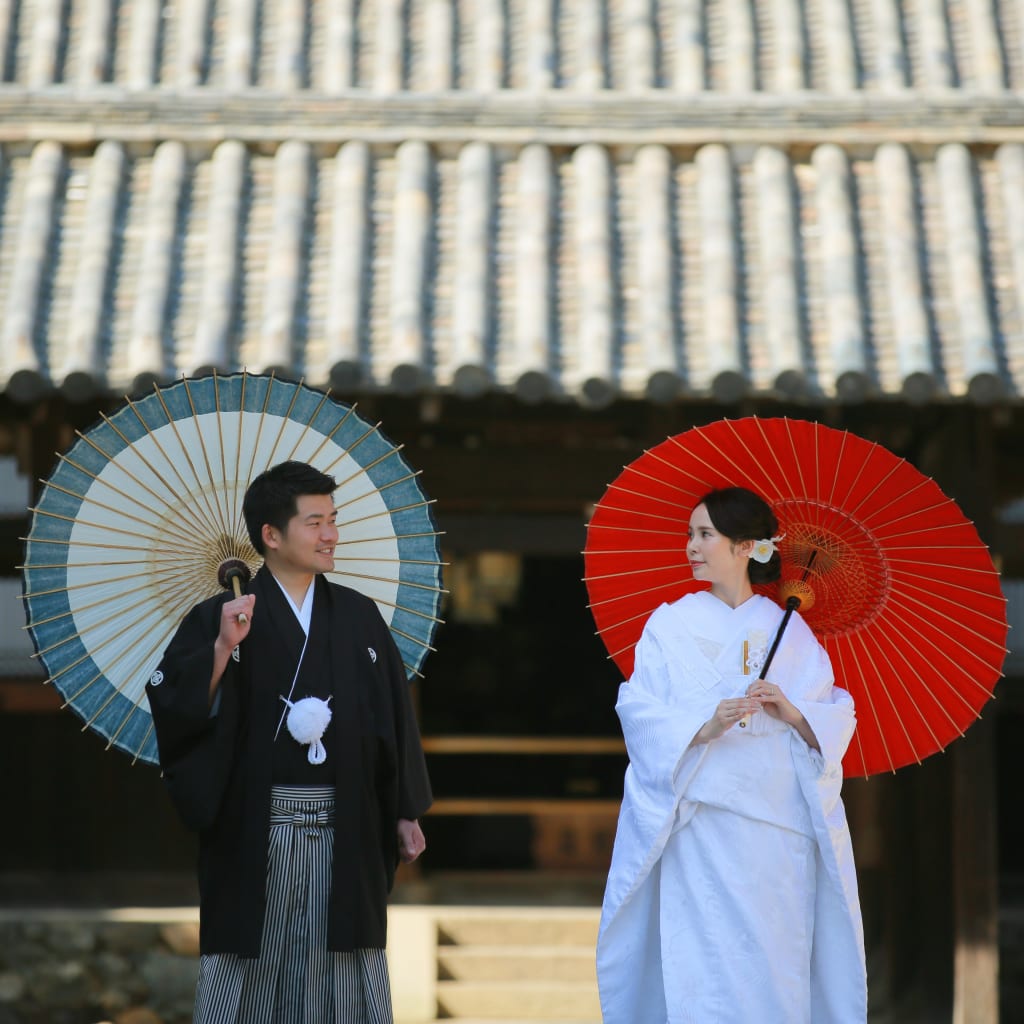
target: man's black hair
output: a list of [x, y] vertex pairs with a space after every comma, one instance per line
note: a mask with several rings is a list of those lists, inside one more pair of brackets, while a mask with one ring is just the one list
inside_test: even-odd
[[297, 514], [297, 499], [304, 495], [332, 495], [337, 485], [334, 478], [305, 463], [297, 461], [285, 461], [263, 472], [251, 482], [244, 496], [242, 508], [248, 534], [254, 548], [261, 555], [266, 554], [262, 536], [263, 525], [270, 525], [283, 533], [289, 520]]

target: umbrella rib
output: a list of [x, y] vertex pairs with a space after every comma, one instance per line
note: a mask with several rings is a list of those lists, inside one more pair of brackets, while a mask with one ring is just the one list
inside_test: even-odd
[[[873, 688], [868, 682], [864, 667], [865, 662], [873, 664], [870, 652], [864, 651], [864, 661], [857, 657], [855, 663], [860, 674], [860, 683], [865, 694], [868, 698], [868, 703], [875, 726], [875, 730], [881, 743], [891, 770], [895, 771], [894, 759], [879, 717], [875, 699], [872, 695]], [[899, 714], [893, 706], [895, 712], [901, 728], [906, 736], [906, 729]], [[892, 707], [892, 699], [886, 688], [882, 686], [882, 691]], [[876, 673], [875, 679], [883, 678]]]
[[685, 546], [681, 546], [677, 548], [639, 549], [634, 548], [630, 549], [588, 549], [582, 552], [588, 559], [592, 557], [601, 556], [614, 555], [618, 556], [629, 555], [672, 554], [670, 553], [685, 554]]
[[[938, 697], [928, 682], [897, 646], [891, 645], [890, 654], [895, 655], [903, 664], [907, 672], [917, 680], [923, 690], [932, 700], [936, 708], [962, 737], [963, 731]], [[929, 734], [935, 746], [939, 749], [943, 748], [929, 721], [922, 711], [920, 705], [904, 682], [902, 674], [898, 672], [895, 677], [903, 691], [906, 701], [906, 706], [912, 708]], [[904, 732], [908, 743], [920, 764], [920, 759], [903, 723], [902, 717], [887, 690], [885, 691]], [[876, 665], [872, 652], [863, 638], [858, 637], [858, 644], [862, 649], [864, 657], [870, 660], [873, 668], [880, 672]], [[950, 685], [950, 689], [961, 701], [968, 710], [974, 711], [956, 689]], [[937, 673], [937, 679], [942, 677]]]
[[[69, 490], [50, 481], [48, 486], [71, 497], [80, 499], [83, 506], [91, 505], [95, 507], [112, 513], [116, 516], [155, 530], [159, 529], [160, 523], [144, 519], [128, 512], [111, 506], [92, 497], [88, 497]], [[115, 531], [113, 526], [85, 523], [99, 529], [118, 533], [123, 532], [119, 529]], [[169, 532], [176, 536], [190, 539], [190, 534], [171, 529]], [[80, 521], [77, 515], [74, 519], [75, 523]]]
[[444, 588], [415, 582], [409, 580], [405, 580], [362, 573], [350, 572], [337, 573], [351, 579], [359, 579], [377, 582], [398, 584], [400, 586], [405, 586], [430, 591], [437, 593], [449, 593]]
[[[659, 485], [678, 492], [682, 496], [691, 500], [698, 495], [698, 488], [687, 488], [657, 477], [638, 468], [634, 463], [623, 468], [631, 474], [635, 475]], [[618, 482], [622, 475], [610, 484], [606, 490], [610, 490], [622, 487]], [[696, 477], [693, 477], [694, 481], [699, 483]], [[652, 454], [649, 450], [646, 454]], [[667, 462], [666, 465], [673, 465]]]
[[[438, 624], [443, 624], [445, 620], [425, 612], [400, 604], [382, 599], [374, 598], [375, 603], [401, 611]], [[439, 594], [443, 591], [437, 591]]]
[[[51, 677], [51, 681], [61, 677], [69, 670], [89, 658], [95, 662], [94, 654], [120, 638], [127, 632], [135, 627], [147, 617], [147, 613], [143, 613], [114, 634], [104, 639], [75, 662], [68, 666], [55, 675]], [[65, 706], [76, 700], [99, 679], [106, 678], [102, 671], [66, 700]], [[158, 648], [161, 644], [166, 643], [166, 633], [157, 642], [151, 646], [145, 657], [140, 658], [138, 663], [143, 664]], [[126, 648], [114, 657], [109, 665], [116, 665], [131, 648]], [[119, 693], [124, 683], [118, 685], [108, 679]], [[66, 638], [62, 643], [80, 637], [77, 633], [73, 636]], [[57, 643], [53, 649], [62, 645]]]
[[[289, 461], [294, 460], [296, 453], [298, 449], [309, 432], [313, 422], [319, 414], [329, 397], [327, 392], [322, 392], [319, 403], [307, 420], [303, 425], [303, 428], [291, 450], [284, 461]], [[312, 463], [312, 458], [304, 460], [308, 463]]]
[[134, 753], [132, 761], [133, 766], [136, 764], [152, 733], [154, 728], [152, 717], [150, 717], [146, 731], [138, 747]]
[[220, 393], [219, 378], [215, 367], [212, 375], [214, 391], [214, 412], [217, 424], [217, 431], [221, 470], [221, 480], [225, 488], [225, 501], [226, 509], [223, 521], [225, 533], [227, 530], [227, 505], [228, 501], [227, 488], [227, 469], [224, 445], [224, 434], [220, 403]]
[[[102, 533], [115, 533], [120, 536], [135, 537], [146, 543], [137, 549], [147, 551], [152, 551], [152, 545], [157, 538], [134, 530], [122, 529], [115, 531], [101, 524], [84, 518], [67, 516], [39, 507], [29, 508], [30, 512], [77, 525], [94, 529]], [[89, 542], [75, 540], [74, 545], [86, 546]], [[106, 546], [98, 542], [92, 542], [92, 546]], [[113, 547], [125, 547], [122, 545], [109, 545]], [[69, 539], [67, 543], [72, 544]]]
[[294, 390], [287, 410], [284, 415], [280, 419], [280, 425], [269, 456], [266, 461], [265, 465], [269, 467], [275, 465], [277, 449], [280, 444], [287, 426], [292, 420], [292, 414], [303, 385], [303, 381], [301, 378]]
[[[660, 585], [632, 592], [629, 597], [637, 597], [646, 594], [659, 591], [664, 589], [665, 583]], [[590, 603], [588, 607], [593, 608], [610, 603], [621, 599], [617, 596]]]
[[628, 525], [597, 523], [592, 520], [588, 525], [588, 531], [599, 530], [608, 530], [627, 531], [631, 533], [659, 536], [666, 536], [673, 537], [679, 540], [682, 536], [678, 528], [674, 530], [652, 529], [641, 528]]
[[683, 524], [678, 516], [673, 516], [639, 510], [635, 510], [602, 503], [601, 511], [619, 512], [630, 515], [636, 519], [668, 521], [677, 525], [676, 534], [682, 536]]
[[[916, 592], [925, 594], [933, 599], [937, 597], [933, 578], [923, 574], [914, 574], [904, 572], [900, 573], [900, 592], [906, 589]], [[948, 600], [953, 599], [945, 596], [945, 591], [953, 591], [968, 597], [982, 597], [994, 600], [1001, 600], [1005, 608], [1007, 598], [979, 589], [966, 586], [953, 582], [943, 583], [943, 599]], [[1002, 623], [1002, 618], [984, 613], [973, 607], [972, 611], [983, 615], [992, 621]], [[932, 581], [932, 588], [918, 584], [917, 580]]]
[[[71, 614], [73, 624], [76, 628], [76, 632], [60, 639], [46, 648], [38, 651], [36, 656], [41, 658], [45, 655], [50, 653], [77, 639], [81, 640], [81, 633], [74, 618], [74, 611], [55, 617], [55, 619], [64, 618]], [[118, 639], [126, 632], [142, 621], [148, 613], [144, 614], [130, 622], [119, 631], [97, 643], [93, 648], [85, 648], [90, 657], [94, 651], [101, 650], [110, 643]], [[117, 609], [106, 617], [88, 624], [88, 628], [92, 631], [100, 628], [122, 617], [123, 613], [122, 609]], [[86, 611], [98, 606], [110, 602], [100, 601], [86, 606], [76, 611]]]
[[427, 531], [419, 532], [387, 535], [370, 538], [357, 538], [339, 539], [338, 546], [352, 544], [366, 544], [380, 542], [389, 542], [397, 540], [442, 536], [444, 531]]
[[[324, 436], [319, 445], [311, 455], [307, 461], [312, 462], [318, 458], [328, 443], [332, 442], [335, 435], [344, 425], [351, 416], [355, 414], [356, 403], [353, 403], [338, 422], [325, 437]], [[341, 449], [341, 444], [336, 446]], [[338, 460], [331, 464], [333, 466]]]
[[227, 510], [222, 508], [220, 496], [214, 475], [204, 434], [199, 428], [198, 416], [187, 377], [183, 377], [182, 380], [192, 416], [192, 421], [196, 428], [196, 432], [207, 476], [207, 480], [215, 509], [215, 519], [221, 531], [225, 533], [229, 530], [227, 519]]
[[[247, 376], [247, 372], [243, 371], [240, 384], [241, 390], [239, 404], [234, 417], [237, 424], [235, 434], [234, 469], [232, 477], [232, 488], [231, 507], [234, 511], [232, 522], [232, 531], [237, 532], [239, 528], [241, 502], [239, 492], [239, 477], [245, 408]], [[219, 386], [216, 393], [216, 401], [218, 421], [221, 417], [220, 394]], [[225, 477], [227, 477], [227, 469], [225, 465]], [[215, 371], [215, 383], [218, 378]]]
[[[115, 583], [148, 578], [152, 574], [147, 571], [124, 575], [102, 580], [89, 581], [43, 590], [26, 591], [21, 598], [26, 601], [32, 599], [83, 590], [99, 586], [108, 586]], [[33, 620], [31, 626], [44, 625], [83, 610], [83, 608], [70, 609], [66, 612], [41, 620]], [[165, 575], [161, 578], [165, 581], [180, 578], [182, 573]], [[110, 563], [114, 564], [137, 564], [135, 563]], [[23, 625], [23, 630], [31, 627]], [[84, 608], [93, 607], [87, 604]]]
[[[702, 484], [700, 478], [677, 464], [671, 462], [658, 454], [655, 449], [650, 449], [645, 454], [651, 457], [656, 461], [661, 463], [675, 474], [691, 479], [706, 489], [706, 484]], [[685, 447], [674, 437], [667, 439], [683, 451], [687, 451], [692, 458], [706, 469], [713, 470], [713, 467], [694, 451]], [[726, 460], [736, 469], [735, 463], [726, 455]]]
[[[159, 503], [163, 503], [166, 499], [155, 491], [136, 474], [132, 472], [96, 442], [91, 436], [76, 431], [77, 436], [84, 441], [111, 464], [115, 466], [139, 487], [148, 493]], [[174, 493], [173, 489], [139, 449], [120, 429], [112, 419], [101, 413], [101, 418], [136, 455], [140, 460], [167, 489], [170, 493]], [[166, 461], [168, 457], [129, 398], [128, 403]], [[202, 521], [189, 511], [189, 516], [198, 529]]]
[[[166, 463], [177, 478], [186, 495], [190, 493], [190, 488], [179, 470], [175, 461], [170, 457], [158, 438], [156, 433], [142, 415], [134, 401], [127, 399], [128, 405]], [[197, 485], [199, 497], [205, 504], [212, 517], [216, 518], [209, 504], [209, 499], [203, 490], [191, 462], [191, 458], [183, 443], [179, 432], [158, 386], [154, 383], [154, 394], [177, 441], [180, 449], [190, 467]], [[143, 457], [144, 463], [149, 467], [172, 495], [176, 493], [174, 489], [163, 476]], [[209, 526], [196, 512], [189, 511], [189, 516], [195, 522], [199, 533]], [[183, 508], [188, 509], [188, 505], [183, 502]]]
[[[59, 459], [90, 478], [96, 483], [106, 487], [119, 497], [131, 503], [148, 512], [152, 512], [153, 508], [138, 499], [133, 495], [79, 465], [67, 456], [58, 456]], [[97, 504], [103, 505], [95, 499], [61, 487], [50, 480], [47, 485], [79, 499], [83, 502], [91, 501]], [[178, 536], [189, 537], [185, 531], [176, 531]], [[175, 521], [173, 525], [176, 529], [178, 525]], [[127, 513], [119, 512], [119, 514], [127, 515]]]
[[[921, 533], [920, 527], [897, 533], [890, 534], [884, 531], [889, 522], [874, 531], [872, 534], [887, 545], [895, 544], [903, 538], [919, 538]], [[929, 533], [937, 533], [953, 530], [961, 531], [966, 526], [971, 525], [969, 521], [964, 520], [956, 522], [947, 522], [928, 527]], [[937, 544], [917, 545], [921, 548], [932, 548], [940, 550], [953, 549], [977, 549], [984, 546], [977, 540], [972, 542], [948, 545]], [[934, 511], [934, 507], [930, 509], [920, 510], [911, 515], [919, 515], [925, 512]], [[899, 545], [913, 551], [915, 545]]]
[[436, 652], [436, 648], [427, 643], [421, 639], [396, 628], [392, 623], [389, 627], [391, 632], [404, 638], [431, 652]]
[[[111, 602], [109, 598], [102, 598], [87, 604], [83, 604], [43, 619], [34, 619], [30, 625], [21, 628], [25, 629], [47, 625], [70, 617], [74, 622], [75, 616]], [[35, 597], [46, 596], [69, 591], [73, 588], [61, 588], [51, 591], [37, 592], [28, 596]], [[64, 640], [39, 652], [40, 655], [46, 653], [60, 646]], [[118, 577], [109, 582], [118, 582], [132, 577]], [[100, 622], [91, 625], [101, 625], [111, 620], [109, 618]]]
[[[902, 612], [922, 622], [933, 624], [936, 616], [970, 634], [978, 640], [989, 645], [996, 644], [1000, 649], [1005, 650], [1004, 645], [984, 635], [953, 616], [937, 610], [910, 594], [901, 594], [898, 601], [891, 598], [886, 607], [886, 613]], [[973, 654], [972, 650], [955, 638], [948, 631], [944, 634], [948, 639], [952, 639], [965, 653]], [[924, 615], [915, 610], [919, 607], [929, 608], [931, 615]], [[905, 598], [906, 604], [902, 603]]]
[[402, 564], [430, 566], [448, 566], [450, 562], [437, 560], [394, 558], [378, 556], [366, 556], [348, 555], [346, 556], [335, 556], [335, 562], [344, 561], [355, 561], [378, 562]]
[[[137, 551], [141, 550], [148, 551], [152, 549], [135, 546], [77, 540], [73, 543], [75, 547], [106, 550]], [[40, 545], [44, 544], [70, 547], [72, 542], [66, 539], [50, 538], [31, 538], [31, 542], [35, 545]], [[172, 564], [178, 559], [154, 557], [146, 560], [158, 563], [163, 562]], [[142, 559], [136, 559], [136, 563], [141, 563]], [[42, 510], [34, 510], [46, 515]], [[110, 563], [114, 564], [133, 564], [131, 563]]]
[[336, 511], [370, 497], [380, 494], [384, 491], [400, 484], [416, 478], [421, 475], [421, 471], [414, 471], [403, 476], [384, 483], [379, 487], [374, 487], [370, 490], [349, 499], [335, 506]]
[[[903, 651], [893, 645], [891, 653], [900, 659], [907, 669], [917, 680], [939, 710], [958, 733], [963, 736], [964, 732], [939, 698], [933, 686], [908, 659]], [[957, 699], [965, 710], [977, 717], [976, 710], [946, 675], [935, 671], [935, 679], [945, 685], [948, 692]], [[913, 706], [921, 716], [937, 746], [941, 746], [915, 701]], [[993, 696], [992, 692], [982, 689], [989, 699]], [[961, 677], [969, 679], [965, 672], [961, 672]], [[909, 700], [911, 694], [903, 686]]]
[[[663, 572], [677, 572], [684, 568], [684, 564], [678, 563], [645, 568], [625, 570], [618, 572], [594, 575], [586, 575], [581, 579], [587, 583], [595, 581], [614, 579], [637, 575], [646, 575]], [[618, 594], [619, 600], [634, 596], [631, 594]]]
[[340, 532], [354, 525], [384, 516], [393, 517], [399, 513], [427, 507], [436, 503], [436, 499], [426, 499], [409, 505], [392, 508], [386, 508], [352, 519], [336, 524]]
[[634, 649], [637, 645], [638, 641], [633, 641], [616, 651], [609, 653], [608, 658], [616, 661], [622, 655], [628, 651]]
[[[645, 619], [651, 615], [652, 611], [645, 610], [628, 617], [617, 622], [606, 626], [598, 631], [598, 636], [602, 632], [616, 630], [639, 619]], [[628, 650], [630, 646], [635, 646], [637, 640], [622, 650]], [[591, 604], [587, 607], [593, 607]], [[617, 654], [612, 656], [617, 657]]]
[[[955, 637], [947, 630], [942, 633], [944, 639], [951, 642], [965, 655], [988, 668], [993, 668], [983, 657]], [[912, 625], [904, 611], [911, 612], [913, 610], [891, 605], [886, 610], [887, 614], [891, 615], [903, 623], [909, 629]], [[965, 679], [989, 697], [993, 696], [992, 692], [975, 678], [965, 673]], [[1001, 652], [1005, 653], [1005, 646], [982, 636], [974, 631], [967, 630], [990, 645], [996, 645]], [[919, 622], [927, 622], [933, 624], [930, 619], [913, 613], [911, 617]], [[962, 626], [959, 621], [948, 616], [940, 616], [955, 625]], [[944, 655], [950, 661], [954, 661], [948, 655]], [[962, 668], [957, 663], [953, 662], [957, 668]]]
[[606, 500], [609, 493], [614, 492], [633, 496], [648, 502], [655, 502], [659, 504], [666, 505], [675, 510], [677, 514], [673, 517], [658, 515], [660, 518], [673, 518], [681, 523], [681, 518], [685, 511], [679, 504], [667, 499], [644, 494], [614, 482], [606, 491], [606, 499], [602, 499], [601, 505], [602, 509], [609, 508], [621, 511], [628, 511], [634, 515], [656, 515], [658, 514], [649, 513], [642, 509], [620, 509], [609, 505]]
[[[253, 443], [250, 459], [249, 469], [246, 477], [247, 481], [252, 481], [254, 473], [257, 453], [262, 435], [263, 427], [267, 416], [271, 394], [276, 378], [272, 372], [269, 380], [266, 393], [264, 397], [263, 407], [259, 414], [256, 433]], [[241, 504], [239, 502], [236, 517], [236, 531], [239, 522], [242, 518]]]
[[[395, 455], [399, 454], [405, 445], [398, 445], [390, 448], [385, 452], [364, 466], [339, 483], [338, 487], [341, 489], [345, 487], [360, 476], [368, 476], [370, 470]], [[375, 489], [382, 491], [383, 487]]]
[[[893, 518], [885, 518], [886, 511], [898, 503], [903, 503], [911, 496], [929, 485], [933, 485], [933, 480], [922, 475], [914, 481], [913, 486], [902, 489], [898, 496], [881, 505], [873, 506], [865, 516], [867, 522], [881, 518], [886, 525], [942, 508], [952, 506], [960, 510], [953, 501], [943, 494], [944, 500]], [[914, 467], [904, 459], [899, 459], [885, 476], [861, 499], [861, 502], [850, 511], [855, 512], [864, 505], [864, 502], [878, 492], [896, 473], [904, 465]], [[943, 528], [951, 524], [940, 524]]]
[[106, 745], [105, 750], [109, 750], [115, 743], [117, 739], [136, 713], [140, 711], [141, 707], [139, 702], [135, 701], [130, 711], [125, 715], [117, 729], [110, 736]]

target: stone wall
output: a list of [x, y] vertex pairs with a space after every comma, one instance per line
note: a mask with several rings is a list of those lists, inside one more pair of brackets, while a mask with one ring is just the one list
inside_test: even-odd
[[166, 911], [157, 915], [122, 910], [62, 913], [57, 911], [8, 913], [0, 917], [0, 1024], [188, 1024], [191, 1020], [198, 965], [198, 922], [194, 911]]

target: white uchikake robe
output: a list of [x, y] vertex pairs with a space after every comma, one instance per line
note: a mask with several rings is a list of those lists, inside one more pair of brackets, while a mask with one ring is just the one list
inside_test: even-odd
[[691, 740], [722, 699], [742, 695], [756, 676], [743, 674], [743, 641], [762, 646], [773, 638], [783, 613], [774, 602], [756, 595], [734, 610], [705, 591], [657, 608], [644, 628], [631, 680], [621, 686], [617, 707], [630, 759], [602, 914], [596, 959], [604, 1024], [861, 1024], [868, 1014], [863, 937], [851, 843], [840, 793], [843, 757], [855, 726], [852, 698], [834, 684], [829, 658], [799, 615], [793, 614], [768, 675], [805, 716], [822, 749], [814, 752], [794, 729], [758, 711], [744, 730], [735, 725], [717, 740], [689, 748]]

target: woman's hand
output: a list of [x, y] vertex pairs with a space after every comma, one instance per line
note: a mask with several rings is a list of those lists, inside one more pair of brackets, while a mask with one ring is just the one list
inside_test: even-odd
[[788, 699], [778, 686], [763, 679], [758, 679], [747, 688], [747, 696], [758, 701], [760, 709], [770, 716], [787, 724], [796, 725], [803, 717], [799, 710]]
[[766, 714], [793, 727], [811, 748], [820, 751], [820, 746], [817, 738], [803, 714], [785, 695], [778, 686], [763, 679], [757, 679], [747, 690], [748, 697], [756, 700]]
[[711, 741], [718, 738], [735, 725], [743, 718], [759, 710], [761, 706], [758, 700], [748, 697], [723, 699], [717, 706], [713, 715], [701, 728], [691, 742], [691, 746]]

